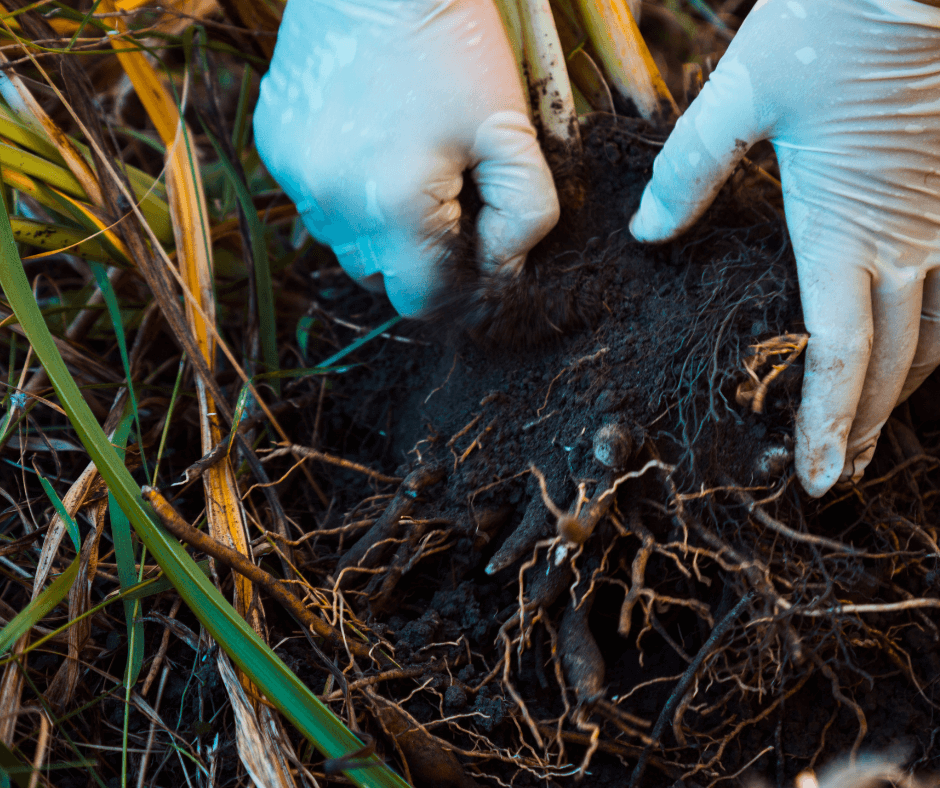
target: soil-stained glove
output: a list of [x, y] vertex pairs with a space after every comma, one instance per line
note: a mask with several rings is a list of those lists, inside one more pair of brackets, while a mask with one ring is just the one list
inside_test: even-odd
[[258, 149], [270, 172], [297, 206], [307, 228], [316, 239], [332, 248], [346, 272], [372, 290], [384, 287], [395, 308], [403, 315], [419, 315], [442, 284], [437, 266], [450, 236], [458, 230], [463, 172], [471, 169], [483, 203], [477, 220], [478, 256], [488, 270], [518, 270], [530, 249], [556, 224], [560, 212], [554, 184], [530, 121], [518, 71], [498, 12], [492, 0], [289, 0], [270, 68], [263, 80], [253, 122]]
[[797, 418], [796, 470], [807, 492], [819, 497], [839, 480], [858, 480], [870, 460], [881, 429], [895, 405], [906, 398], [940, 362], [940, 9], [912, 0], [759, 0], [704, 88], [677, 125], [654, 164], [653, 177], [629, 226], [640, 241], [664, 241], [679, 235], [700, 216], [750, 145], [764, 138], [774, 143], [780, 165], [787, 221], [797, 263], [805, 323], [810, 333], [802, 402]]

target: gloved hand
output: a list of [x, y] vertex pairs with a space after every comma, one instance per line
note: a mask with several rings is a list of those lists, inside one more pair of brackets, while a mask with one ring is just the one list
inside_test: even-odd
[[894, 406], [905, 399], [940, 362], [940, 93], [940, 9], [912, 0], [759, 0], [702, 91], [677, 124], [654, 164], [653, 177], [629, 226], [640, 241], [665, 241], [687, 229], [703, 212], [749, 146], [764, 138], [774, 143], [780, 165], [787, 222], [796, 258], [805, 323], [810, 334], [801, 406], [796, 423], [796, 471], [807, 492], [820, 496], [839, 480], [858, 480], [871, 458], [882, 427]]
[[437, 266], [449, 236], [457, 231], [461, 210], [457, 200], [464, 170], [472, 170], [483, 204], [477, 220], [479, 262], [490, 270], [519, 270], [529, 250], [558, 222], [559, 206], [551, 174], [538, 145], [507, 36], [493, 0], [289, 0], [268, 74], [264, 77], [253, 121], [257, 146], [265, 165], [295, 204], [312, 236], [331, 247], [350, 276], [374, 290], [384, 287], [395, 308], [403, 315], [419, 315], [441, 283]]

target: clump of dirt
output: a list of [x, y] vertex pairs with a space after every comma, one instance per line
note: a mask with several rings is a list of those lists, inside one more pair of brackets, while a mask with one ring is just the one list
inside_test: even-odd
[[[634, 243], [627, 230], [661, 138], [637, 120], [599, 122], [585, 134], [586, 202], [534, 251], [525, 287], [545, 293], [541, 315], [575, 315], [553, 335], [539, 329], [537, 347], [516, 348], [532, 315], [503, 309], [493, 327], [472, 316], [483, 344], [437, 324], [417, 326], [361, 353], [364, 366], [337, 380], [334, 395], [317, 417], [320, 444], [404, 478], [397, 492], [355, 473], [328, 476], [336, 505], [307, 543], [312, 557], [304, 571], [337, 591], [409, 675], [388, 678], [376, 693], [458, 758], [469, 780], [503, 784], [676, 785], [708, 786], [748, 768], [781, 781], [844, 750], [903, 742], [922, 767], [938, 756], [928, 723], [937, 704], [938, 630], [931, 616], [939, 575], [935, 507], [939, 460], [934, 456], [938, 415], [925, 394], [893, 418], [867, 482], [814, 503], [803, 496], [790, 468], [791, 426], [802, 378], [792, 339], [775, 339], [801, 330], [797, 282], [778, 199], [741, 175], [696, 227], [676, 243], [651, 248]], [[760, 392], [761, 413], [743, 403], [777, 363], [772, 382]], [[360, 301], [357, 321], [378, 321], [385, 306]], [[395, 735], [375, 729], [391, 758]]]

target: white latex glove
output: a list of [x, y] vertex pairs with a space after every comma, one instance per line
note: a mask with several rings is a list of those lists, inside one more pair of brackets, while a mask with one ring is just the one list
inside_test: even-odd
[[289, 0], [271, 64], [262, 84], [253, 122], [258, 149], [271, 174], [297, 206], [307, 228], [316, 239], [332, 248], [346, 272], [372, 290], [384, 287], [394, 307], [405, 316], [419, 315], [440, 285], [437, 267], [449, 235], [457, 232], [461, 209], [457, 201], [465, 171], [471, 169], [484, 205], [477, 220], [479, 258], [487, 269], [519, 270], [529, 250], [557, 223], [559, 207], [552, 176], [538, 145], [507, 36], [493, 0]]
[[940, 9], [911, 0], [760, 0], [752, 10], [706, 86], [681, 119], [655, 161], [653, 175], [629, 228], [640, 241], [661, 241], [674, 238], [697, 220], [750, 145], [764, 138], [774, 143], [780, 164], [787, 221], [797, 263], [805, 323], [810, 333], [802, 400], [796, 423], [796, 471], [808, 493], [820, 497], [838, 480], [858, 480], [871, 458], [881, 429], [895, 405], [908, 396], [940, 362], [940, 74]]

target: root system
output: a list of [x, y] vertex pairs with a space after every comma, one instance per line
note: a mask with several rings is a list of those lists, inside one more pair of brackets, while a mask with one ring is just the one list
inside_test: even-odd
[[[927, 389], [894, 415], [866, 481], [816, 502], [804, 497], [792, 473], [792, 418], [800, 399], [802, 328], [793, 262], [777, 195], [742, 172], [698, 226], [675, 244], [643, 249], [625, 231], [656, 149], [652, 131], [635, 121], [601, 122], [585, 135], [590, 199], [534, 252], [528, 268], [512, 279], [486, 278], [463, 258], [451, 273], [453, 286], [440, 311], [470, 333], [439, 344], [440, 328], [415, 329], [410, 343], [387, 343], [368, 357], [368, 368], [344, 383], [357, 391], [329, 417], [336, 424], [366, 424], [379, 445], [361, 455], [407, 478], [389, 500], [357, 504], [346, 492], [305, 542], [315, 563], [308, 567], [406, 667], [429, 666], [422, 676], [383, 683], [380, 692], [459, 759], [472, 779], [506, 785], [554, 784], [711, 786], [749, 771], [782, 783], [844, 752], [905, 743], [917, 767], [931, 767], [938, 754], [930, 722], [939, 699], [932, 680], [938, 664], [936, 498], [938, 414]], [[364, 535], [347, 531], [365, 507], [372, 506]], [[418, 472], [429, 481], [419, 492], [408, 486]]]

